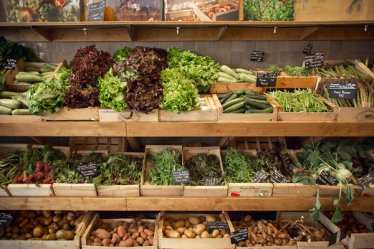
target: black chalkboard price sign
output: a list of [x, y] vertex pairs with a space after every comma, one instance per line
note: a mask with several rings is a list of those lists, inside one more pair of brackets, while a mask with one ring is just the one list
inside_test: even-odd
[[14, 59], [9, 58], [7, 59], [6, 59], [4, 63], [2, 65], [3, 68], [7, 70], [12, 70], [16, 68], [17, 61]]
[[208, 222], [207, 225], [208, 231], [210, 232], [216, 229], [221, 230], [227, 231], [228, 229], [228, 224], [226, 222], [222, 221], [216, 221], [212, 222]]
[[263, 51], [255, 50], [251, 52], [250, 55], [250, 61], [257, 62], [263, 62], [265, 54], [265, 52]]
[[277, 76], [278, 78], [278, 73], [274, 72], [259, 72], [257, 73], [256, 86], [259, 87], [274, 87], [276, 86]]
[[349, 99], [355, 99], [357, 95], [357, 84], [354, 82], [340, 82], [338, 83], [333, 83], [329, 84], [328, 88], [329, 96], [330, 98]]
[[309, 55], [304, 57], [304, 61], [303, 64], [305, 68], [315, 68], [320, 67], [324, 65], [324, 54], [320, 52], [316, 53], [312, 54], [314, 55]]
[[231, 243], [233, 244], [237, 244], [242, 241], [248, 240], [248, 230], [245, 228], [237, 230], [235, 232], [231, 234]]
[[7, 213], [0, 213], [0, 227], [5, 227], [9, 225], [13, 220], [14, 219], [12, 215]]
[[92, 1], [88, 3], [88, 20], [91, 21], [103, 21], [104, 19], [104, 15], [105, 7], [106, 3], [105, 0], [92, 0]]
[[83, 176], [86, 177], [96, 176], [97, 174], [97, 164], [94, 162], [90, 162], [86, 164], [79, 164], [77, 167], [78, 172]]
[[188, 184], [190, 181], [190, 175], [188, 170], [180, 170], [172, 172], [172, 176], [175, 183], [178, 184]]

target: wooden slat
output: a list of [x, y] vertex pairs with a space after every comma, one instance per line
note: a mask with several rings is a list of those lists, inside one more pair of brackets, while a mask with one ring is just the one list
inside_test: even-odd
[[[0, 197], [0, 210], [84, 210], [89, 211], [93, 210], [114, 211], [273, 211], [277, 210], [282, 211], [305, 211], [311, 209], [315, 202], [315, 197], [271, 197], [267, 198], [261, 197], [257, 198], [255, 197], [251, 198], [243, 197], [238, 198], [222, 197], [216, 197], [212, 198], [204, 197], [140, 197], [115, 198], [95, 197], [86, 197], [82, 198], [78, 197], [37, 197], [33, 198], [21, 197]], [[352, 210], [365, 212], [374, 211], [374, 197], [356, 197], [351, 205], [341, 207], [345, 210]], [[333, 198], [321, 197], [322, 208], [329, 210], [333, 209]]]

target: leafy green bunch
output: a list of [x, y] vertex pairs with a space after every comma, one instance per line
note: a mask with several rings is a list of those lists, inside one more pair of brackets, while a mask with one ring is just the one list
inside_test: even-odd
[[191, 181], [189, 185], [205, 185], [207, 181], [213, 179], [215, 185], [223, 185], [224, 182], [219, 159], [216, 155], [201, 153], [194, 155], [186, 161], [185, 167], [189, 170], [190, 174]]
[[198, 91], [191, 80], [187, 78], [177, 69], [166, 69], [161, 72], [161, 79], [164, 90], [163, 94], [163, 98], [161, 104], [161, 108], [169, 111], [176, 112], [186, 112], [194, 110], [195, 108], [199, 106], [198, 97]]
[[232, 183], [247, 183], [251, 182], [253, 176], [255, 171], [256, 165], [256, 161], [252, 160], [242, 153], [236, 149], [230, 148], [224, 154], [223, 160], [223, 164], [225, 172], [225, 181]]
[[179, 170], [183, 170], [184, 168], [182, 164], [182, 158], [181, 153], [177, 150], [170, 148], [168, 148], [154, 155], [153, 155], [151, 159], [153, 162], [153, 167], [150, 171], [148, 175], [148, 179], [146, 179], [152, 183], [150, 184], [161, 185], [171, 185], [175, 183], [172, 177], [172, 172]]
[[118, 76], [114, 76], [111, 68], [103, 77], [99, 78], [99, 100], [101, 104], [101, 107], [106, 108], [110, 108], [118, 112], [124, 111], [127, 107], [127, 104], [125, 94], [127, 86], [127, 83], [119, 78]]
[[201, 93], [207, 92], [216, 79], [217, 81], [217, 75], [219, 71], [219, 65], [211, 58], [207, 56], [201, 56], [187, 50], [183, 50], [176, 48], [172, 48], [168, 50], [168, 64], [169, 68], [175, 68], [184, 74], [186, 78], [190, 79]]
[[124, 47], [124, 48], [119, 49], [113, 54], [113, 58], [115, 62], [120, 62], [126, 60], [129, 56], [130, 52], [134, 49], [128, 47]]

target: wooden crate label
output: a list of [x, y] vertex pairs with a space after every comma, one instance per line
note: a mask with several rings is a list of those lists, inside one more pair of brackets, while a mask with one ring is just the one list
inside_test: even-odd
[[304, 57], [303, 66], [306, 68], [315, 68], [320, 67], [324, 65], [324, 54], [320, 52], [317, 52], [312, 55], [308, 55]]
[[175, 183], [178, 184], [188, 184], [190, 181], [190, 175], [188, 170], [180, 170], [172, 172], [172, 176]]
[[336, 83], [333, 83], [329, 84], [328, 88], [329, 96], [330, 98], [343, 99], [355, 99], [357, 95], [357, 85], [355, 82], [344, 80], [346, 81], [340, 81]]
[[277, 76], [278, 78], [278, 73], [274, 72], [257, 72], [256, 85], [258, 87], [274, 87], [276, 86]]
[[257, 62], [263, 62], [265, 54], [265, 52], [263, 51], [257, 50], [255, 50], [250, 53], [250, 61]]
[[77, 167], [78, 172], [83, 176], [85, 177], [96, 176], [97, 174], [97, 164], [94, 162], [90, 162], [86, 164], [79, 164]]
[[231, 243], [236, 244], [242, 241], [248, 240], [248, 229], [244, 228], [237, 230], [231, 234]]
[[14, 219], [12, 215], [7, 213], [0, 213], [0, 227], [5, 227], [9, 225], [13, 220]]
[[208, 231], [210, 231], [210, 232], [216, 229], [221, 230], [229, 231], [228, 230], [229, 228], [227, 223], [223, 221], [216, 221], [212, 222], [207, 222]]

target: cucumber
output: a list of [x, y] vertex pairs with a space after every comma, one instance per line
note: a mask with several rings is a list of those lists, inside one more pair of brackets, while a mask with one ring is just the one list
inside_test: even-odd
[[234, 83], [238, 82], [238, 80], [233, 78], [234, 77], [229, 78], [223, 77], [222, 76], [218, 78], [218, 82], [229, 83]]
[[17, 74], [16, 76], [16, 80], [22, 82], [26, 82], [31, 83], [36, 82], [40, 82], [44, 79], [41, 76], [33, 74]]
[[248, 98], [256, 100], [268, 101], [267, 100], [266, 96], [262, 95], [254, 94], [252, 95], [248, 95]]
[[14, 115], [31, 115], [30, 111], [27, 109], [16, 109], [11, 112], [13, 116]]
[[240, 102], [243, 102], [244, 99], [242, 97], [238, 97], [240, 98], [236, 98], [231, 100], [226, 101], [222, 106], [224, 110], [225, 109]]
[[232, 94], [232, 95], [223, 102], [221, 103], [224, 104], [238, 97], [239, 96], [235, 93]]
[[9, 108], [2, 106], [0, 106], [0, 115], [10, 115], [12, 112], [13, 111]]
[[11, 98], [15, 100], [16, 100], [22, 103], [22, 105], [26, 106], [27, 108], [29, 105], [29, 104], [26, 98], [27, 97], [21, 96], [15, 96]]
[[238, 79], [234, 77], [233, 76], [228, 74], [224, 72], [218, 72], [218, 77], [226, 78], [236, 80]]
[[229, 112], [232, 113], [245, 113], [246, 111], [246, 109], [245, 108], [241, 108], [235, 111]]
[[20, 94], [16, 92], [5, 91], [1, 91], [0, 94], [0, 98], [11, 98], [15, 96], [20, 96]]
[[238, 78], [238, 74], [233, 70], [229, 67], [225, 65], [222, 65], [220, 69], [221, 71], [225, 73], [230, 75], [231, 76], [235, 78]]
[[230, 92], [223, 94], [219, 96], [219, 99], [221, 103], [223, 103], [229, 98], [230, 98], [233, 93], [234, 92]]
[[243, 108], [245, 105], [245, 101], [241, 99], [240, 98], [240, 102], [236, 102], [236, 103], [232, 105], [227, 108], [224, 108], [223, 112], [226, 113], [236, 112], [237, 111], [241, 109], [245, 109]]
[[238, 73], [242, 73], [251, 75], [255, 76], [255, 72], [248, 70], [240, 68], [235, 69], [235, 72]]
[[20, 107], [21, 103], [20, 101], [12, 99], [0, 99], [0, 106], [1, 106], [12, 109], [16, 109]]
[[242, 73], [239, 73], [239, 79], [243, 82], [256, 83], [256, 76], [254, 76]]
[[246, 101], [247, 105], [248, 105], [256, 109], [265, 109], [270, 107], [272, 106], [268, 103], [255, 101], [252, 99], [247, 99]]
[[40, 73], [36, 71], [32, 71], [28, 72], [18, 72], [17, 75], [40, 75]]
[[246, 113], [271, 113], [273, 112], [273, 108], [271, 107], [267, 107], [269, 108], [261, 109], [262, 110], [256, 109], [248, 109], [247, 108]]

